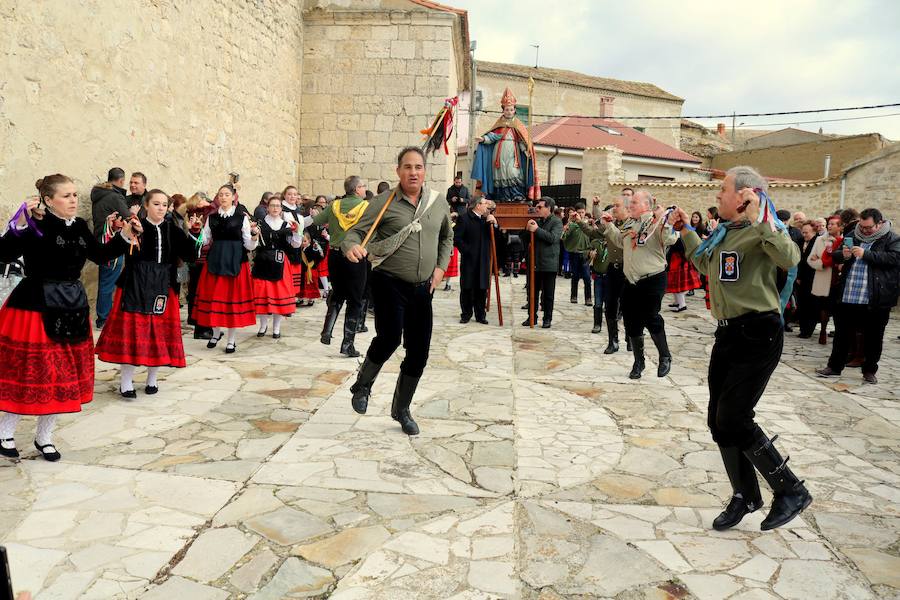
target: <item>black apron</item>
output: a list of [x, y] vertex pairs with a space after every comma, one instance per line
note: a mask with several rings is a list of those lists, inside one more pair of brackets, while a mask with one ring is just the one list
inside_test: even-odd
[[252, 275], [255, 278], [268, 281], [279, 281], [283, 278], [286, 253], [282, 250], [270, 247], [257, 248], [254, 260]]
[[123, 285], [121, 306], [123, 311], [152, 315], [160, 315], [165, 313], [168, 301], [171, 275], [170, 271], [171, 265], [147, 261], [137, 261], [129, 266], [129, 274]]
[[46, 333], [51, 340], [61, 343], [80, 343], [91, 337], [88, 299], [84, 288], [80, 281], [43, 281], [44, 308], [42, 317]]
[[214, 240], [207, 258], [207, 268], [210, 273], [221, 276], [225, 276], [236, 277], [240, 272], [243, 255], [243, 245], [242, 241], [232, 240]]

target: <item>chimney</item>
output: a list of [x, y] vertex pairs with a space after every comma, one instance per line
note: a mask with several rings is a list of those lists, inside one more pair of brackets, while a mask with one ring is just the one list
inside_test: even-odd
[[725, 138], [726, 136], [726, 125], [723, 123], [718, 123], [717, 126], [717, 133], [720, 137]]
[[613, 111], [614, 97], [608, 96], [600, 96], [600, 118], [613, 118]]

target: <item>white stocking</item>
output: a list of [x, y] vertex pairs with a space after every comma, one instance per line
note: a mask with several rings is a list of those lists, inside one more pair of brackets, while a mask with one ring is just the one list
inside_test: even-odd
[[283, 315], [279, 314], [275, 314], [273, 317], [273, 334], [280, 334], [280, 327], [283, 319]]
[[130, 391], [134, 389], [133, 379], [136, 369], [135, 365], [121, 364], [121, 377], [120, 392]]
[[52, 437], [58, 415], [55, 414], [38, 416], [35, 439], [35, 441], [41, 446], [52, 444]]
[[266, 331], [268, 322], [268, 315], [257, 315], [257, 319], [259, 323], [258, 331], [261, 333]]
[[686, 294], [684, 293], [676, 293], [674, 294], [675, 300], [679, 308], [685, 306], [686, 306]]
[[219, 337], [221, 332], [221, 328], [219, 327], [213, 327], [212, 330], [212, 340], [218, 340]]
[[323, 288], [323, 292], [327, 294], [330, 289], [330, 283], [328, 277], [322, 276], [321, 275], [320, 279]]
[[159, 368], [158, 366], [156, 367], [149, 367], [147, 373], [147, 380], [146, 385], [152, 387], [158, 387], [157, 379]]
[[234, 345], [236, 342], [237, 327], [228, 329], [227, 342], [228, 345]]
[[[21, 418], [21, 415], [10, 413], [3, 413], [0, 417], [0, 440], [13, 439], [17, 425]], [[6, 449], [12, 449], [16, 447], [14, 440], [10, 442], [2, 442], [2, 447]]]

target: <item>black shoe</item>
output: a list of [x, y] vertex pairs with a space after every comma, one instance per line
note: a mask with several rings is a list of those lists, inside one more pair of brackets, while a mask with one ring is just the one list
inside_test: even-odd
[[802, 481], [795, 476], [787, 464], [790, 457], [783, 458], [774, 446], [777, 435], [770, 440], [760, 429], [756, 442], [743, 453], [771, 486], [773, 493], [772, 505], [766, 518], [762, 521], [761, 530], [765, 531], [779, 527], [791, 521], [812, 503], [812, 498]]
[[590, 297], [586, 297], [585, 301], [585, 305], [588, 306], [593, 306], [593, 301]]
[[224, 335], [224, 332], [220, 332], [219, 336], [214, 338], [210, 336], [207, 346], [208, 349], [212, 349], [216, 347], [217, 343], [221, 340]]
[[42, 446], [35, 440], [34, 444], [36, 449], [40, 451], [44, 459], [50, 462], [55, 462], [61, 460], [61, 455], [53, 444], [48, 444]]
[[632, 342], [631, 338], [626, 336], [626, 350], [628, 351], [632, 351]]
[[393, 398], [391, 412], [391, 417], [399, 422], [404, 433], [410, 436], [419, 435], [419, 429], [417, 424], [413, 419], [409, 410], [413, 396], [416, 390], [420, 378], [407, 376], [401, 372], [398, 377]]
[[158, 386], [151, 386], [147, 385], [144, 390], [146, 395], [154, 395], [154, 394], [158, 393]]
[[762, 507], [763, 503], [755, 470], [752, 464], [737, 447], [726, 447], [720, 446], [719, 448], [725, 468], [733, 490], [733, 496], [727, 507], [713, 522], [713, 528], [718, 531], [726, 530], [738, 524], [745, 515], [755, 511]]
[[695, 295], [695, 290], [690, 290], [686, 293], [686, 297], [687, 296], [691, 297]]
[[[531, 323], [529, 319], [525, 319], [522, 323], [521, 325], [527, 327], [528, 327], [532, 324]], [[535, 325], [537, 325], [537, 320], [535, 320]]]
[[232, 354], [236, 352], [236, 343], [230, 343], [226, 345], [225, 352], [227, 354]]
[[483, 318], [476, 318], [476, 322], [480, 324], [485, 324], [483, 325], [489, 324], [488, 320], [486, 318], [482, 317]]
[[669, 308], [678, 308], [679, 304], [677, 303], [673, 303], [668, 305]]
[[468, 323], [471, 319], [471, 317], [460, 317], [459, 323], [464, 324]]
[[784, 327], [784, 331], [788, 333], [794, 332], [792, 326], [786, 323], [785, 323]]
[[273, 332], [272, 337], [273, 339], [277, 339], [276, 340], [281, 338], [281, 333], [279, 332]]
[[821, 369], [818, 369], [815, 371], [818, 376], [823, 377], [837, 377], [841, 375], [841, 373], [834, 370], [829, 366], [827, 366]]
[[127, 390], [124, 391], [120, 389], [120, 394], [123, 398], [132, 399], [136, 399], [137, 395], [136, 396], [136, 391], [135, 389]]
[[266, 325], [266, 328], [257, 332], [257, 337], [260, 338], [264, 337], [266, 334], [268, 329]]
[[[9, 458], [20, 458], [20, 453], [15, 447], [11, 448], [5, 448], [0, 444], [0, 455]], [[7, 439], [0, 440], [0, 442], [14, 442], [14, 438], [9, 438]]]
[[640, 379], [645, 366], [644, 349], [644, 340], [643, 336], [637, 336], [630, 339], [634, 358], [634, 362], [629, 377], [631, 379]]
[[357, 327], [357, 333], [364, 333], [370, 331], [362, 320]]
[[812, 337], [812, 333], [808, 333], [800, 332], [797, 337], [801, 339], [808, 339]]
[[578, 302], [577, 296], [573, 296], [570, 298], [570, 302], [574, 304], [577, 304]]
[[352, 396], [351, 404], [355, 412], [361, 414], [365, 414], [366, 412], [372, 386], [383, 365], [374, 363], [370, 359], [366, 358], [362, 364], [357, 374], [357, 379], [350, 389]]
[[528, 311], [529, 307], [529, 305], [527, 304], [520, 307], [522, 311], [523, 310]]
[[672, 309], [670, 312], [677, 313], [681, 312], [686, 311], [688, 307], [686, 305], [684, 306], [678, 306]]
[[603, 319], [604, 317], [602, 307], [594, 307], [593, 314], [593, 327], [591, 331], [592, 334], [600, 333], [602, 330]]
[[95, 328], [99, 330], [103, 328], [105, 324], [106, 320], [102, 320], [98, 319], [95, 322]]
[[551, 328], [551, 322], [547, 321], [543, 321], [541, 328], [542, 328], [546, 329]]
[[659, 353], [658, 371], [657, 372], [658, 377], [664, 377], [671, 371], [672, 357], [668, 347], [665, 331], [663, 330], [658, 333], [651, 334], [651, 338]]

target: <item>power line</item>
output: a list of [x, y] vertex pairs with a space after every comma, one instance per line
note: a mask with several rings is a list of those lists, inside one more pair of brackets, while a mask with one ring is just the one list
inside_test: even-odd
[[[746, 117], [775, 116], [818, 113], [829, 112], [867, 110], [894, 107], [900, 107], [900, 103], [889, 103], [876, 105], [848, 107], [841, 107], [792, 111], [763, 112], [755, 113], [734, 113], [714, 115], [679, 116], [629, 116], [615, 117], [615, 120], [635, 120], [672, 119], [712, 119]], [[577, 115], [543, 114], [536, 113], [532, 116], [553, 118]], [[502, 114], [502, 111], [488, 110], [475, 111], [487, 114]], [[597, 116], [587, 118], [603, 118]]]
[[[776, 123], [756, 123], [736, 125], [736, 129], [777, 126], [822, 123], [827, 123], [871, 119], [900, 116], [900, 113], [891, 113], [887, 114], [853, 117], [805, 121], [795, 121]], [[674, 130], [681, 129], [681, 125], [672, 125], [668, 126], [650, 126], [640, 127], [645, 130], [655, 129], [653, 130]], [[621, 128], [626, 129], [632, 129], [633, 127], [625, 125], [620, 126], [612, 125], [602, 125], [606, 127], [613, 129]], [[708, 128], [707, 129], [713, 130], [716, 128]]]

